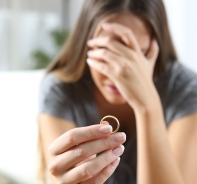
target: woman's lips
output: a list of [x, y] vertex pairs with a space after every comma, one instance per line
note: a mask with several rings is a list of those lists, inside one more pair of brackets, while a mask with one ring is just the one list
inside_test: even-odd
[[105, 85], [108, 91], [114, 94], [119, 95], [120, 95], [120, 93], [117, 88], [113, 85]]

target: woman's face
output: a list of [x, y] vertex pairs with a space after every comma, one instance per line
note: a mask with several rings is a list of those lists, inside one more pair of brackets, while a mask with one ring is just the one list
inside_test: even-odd
[[[136, 16], [133, 15], [129, 13], [118, 13], [120, 14], [115, 14], [108, 16], [101, 21], [97, 27], [94, 34], [94, 39], [95, 37], [106, 36], [112, 36], [107, 32], [102, 29], [102, 25], [104, 22], [113, 23], [118, 23], [123, 25], [131, 29], [135, 36], [141, 49], [141, 50], [145, 55], [148, 50], [151, 42], [151, 35], [150, 31], [144, 22]], [[108, 102], [112, 104], [122, 104], [126, 103], [126, 102], [117, 89], [111, 80], [105, 76], [94, 69], [90, 67], [90, 71], [94, 82], [97, 87], [97, 88]]]

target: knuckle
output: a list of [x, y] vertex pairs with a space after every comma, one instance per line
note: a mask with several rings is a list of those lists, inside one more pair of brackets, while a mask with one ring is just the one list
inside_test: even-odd
[[53, 149], [51, 144], [48, 148], [48, 151], [49, 155], [53, 155]]
[[125, 30], [124, 34], [130, 36], [132, 33], [133, 32], [129, 29], [125, 29]]
[[91, 170], [87, 167], [83, 167], [80, 171], [80, 178], [85, 179], [87, 179], [93, 176], [93, 174]]
[[110, 164], [106, 169], [104, 173], [103, 172], [104, 176], [104, 177], [108, 178], [113, 172], [114, 170], [113, 166]]
[[52, 175], [56, 176], [58, 173], [58, 171], [57, 164], [53, 163], [50, 163], [48, 166], [48, 170]]
[[76, 137], [74, 133], [72, 131], [68, 131], [67, 133], [66, 140], [67, 141], [69, 145], [77, 145]]
[[111, 155], [111, 152], [107, 152], [106, 155], [103, 160], [104, 163], [111, 163], [111, 162], [113, 159], [114, 155]]
[[103, 65], [101, 68], [101, 72], [102, 71], [105, 73], [108, 71], [106, 66]]
[[107, 138], [103, 139], [102, 138], [101, 145], [103, 148], [108, 148], [109, 146], [109, 142]]
[[102, 65], [100, 69], [102, 72], [102, 73], [107, 74], [108, 72], [108, 68], [106, 66]]
[[78, 157], [84, 157], [88, 154], [87, 153], [83, 148], [79, 147], [80, 148], [75, 149], [75, 155]]
[[108, 51], [105, 49], [101, 49], [101, 54], [103, 55], [107, 55]]
[[113, 40], [112, 37], [108, 37], [106, 40], [106, 44], [110, 44], [112, 41]]
[[122, 66], [118, 68], [116, 68], [115, 73], [115, 77], [119, 77], [122, 76], [123, 72], [124, 73]]
[[137, 63], [137, 62], [139, 59], [137, 54], [134, 53], [132, 54], [133, 62]]
[[115, 73], [115, 77], [125, 77], [126, 74], [129, 67], [128, 63], [124, 62], [126, 63], [122, 63], [119, 67], [116, 68]]
[[95, 131], [91, 128], [90, 128], [87, 135], [89, 138], [95, 137]]

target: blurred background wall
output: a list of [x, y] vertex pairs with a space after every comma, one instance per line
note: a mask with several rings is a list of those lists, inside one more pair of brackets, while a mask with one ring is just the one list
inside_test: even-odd
[[54, 1], [42, 0], [0, 0], [0, 70], [18, 70], [31, 69], [32, 65], [32, 54], [34, 50], [43, 49], [45, 52], [52, 53], [54, 52], [54, 46], [52, 41], [50, 37], [50, 32], [56, 29], [68, 29], [73, 26], [74, 23], [80, 9], [82, 0], [58, 0]]
[[197, 1], [195, 0], [163, 0], [166, 6], [170, 28], [175, 45], [180, 59], [180, 61], [193, 70], [197, 72]]

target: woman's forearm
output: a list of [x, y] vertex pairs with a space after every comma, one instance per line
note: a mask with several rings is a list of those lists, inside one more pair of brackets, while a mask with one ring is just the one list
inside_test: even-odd
[[137, 176], [138, 184], [184, 184], [182, 177], [180, 173], [177, 165], [172, 153], [168, 139], [167, 132], [165, 125], [161, 104], [158, 99], [149, 109], [137, 110], [136, 109], [137, 133], [137, 137], [138, 145], [137, 143], [138, 151], [138, 157], [137, 161], [138, 165], [137, 170]]

